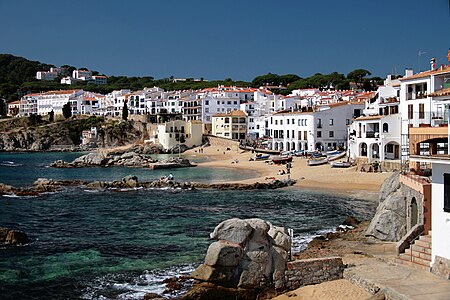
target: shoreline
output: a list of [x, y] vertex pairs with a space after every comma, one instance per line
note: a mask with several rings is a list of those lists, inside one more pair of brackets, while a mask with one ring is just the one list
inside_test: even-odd
[[[384, 180], [390, 176], [393, 172], [371, 173], [357, 172], [355, 167], [345, 169], [333, 168], [328, 164], [319, 166], [307, 166], [307, 159], [299, 157], [294, 157], [290, 177], [297, 182], [291, 188], [298, 188], [312, 191], [330, 193], [336, 193], [342, 195], [361, 198], [373, 201], [378, 201], [378, 192]], [[189, 149], [184, 154], [199, 157], [207, 157], [207, 160], [203, 162], [197, 162], [198, 167], [211, 167], [230, 168], [238, 170], [252, 170], [259, 175], [248, 179], [237, 181], [231, 181], [228, 183], [246, 183], [265, 182], [267, 177], [281, 180], [289, 178], [287, 174], [283, 175], [277, 175], [278, 170], [285, 170], [285, 165], [278, 165], [272, 164], [262, 161], [249, 161], [255, 155], [249, 151], [238, 150], [224, 151], [225, 147], [209, 146], [203, 148], [203, 153], [199, 153], [199, 148]], [[237, 164], [232, 162], [236, 160], [240, 161]]]

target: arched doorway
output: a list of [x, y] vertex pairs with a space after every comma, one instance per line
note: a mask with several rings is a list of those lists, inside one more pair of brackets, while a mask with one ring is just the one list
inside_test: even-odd
[[295, 146], [295, 142], [290, 143], [293, 144], [291, 146], [291, 150], [295, 150], [296, 149]]
[[290, 142], [286, 143], [286, 151], [289, 151], [290, 149], [290, 143], [288, 143]]
[[367, 144], [363, 142], [362, 144], [361, 142], [359, 149], [360, 147], [359, 152], [359, 156], [366, 157], [367, 157]]
[[374, 159], [378, 159], [379, 157], [379, 145], [376, 143], [375, 143], [371, 145], [371, 153], [372, 151], [371, 158]]
[[322, 145], [319, 141], [317, 144], [316, 142], [316, 150], [322, 151], [323, 149], [322, 150]]
[[418, 222], [418, 207], [417, 202], [415, 197], [413, 197], [411, 201], [410, 210], [411, 208], [411, 228], [415, 226]]

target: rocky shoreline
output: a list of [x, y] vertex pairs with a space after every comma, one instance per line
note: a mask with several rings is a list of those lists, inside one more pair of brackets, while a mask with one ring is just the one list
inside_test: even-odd
[[110, 182], [104, 181], [63, 180], [56, 180], [44, 178], [39, 178], [34, 182], [32, 187], [28, 188], [20, 188], [0, 183], [0, 196], [5, 195], [28, 196], [37, 196], [46, 192], [56, 192], [63, 187], [71, 186], [74, 187], [81, 187], [89, 189], [101, 190], [114, 189], [129, 189], [142, 188], [146, 189], [163, 188], [175, 189], [194, 190], [198, 189], [223, 190], [243, 190], [266, 189], [274, 189], [286, 187], [295, 184], [295, 180], [274, 180], [262, 183], [257, 182], [249, 184], [233, 183], [210, 183], [188, 182], [180, 182], [172, 180], [157, 180], [146, 182], [140, 182], [136, 176], [130, 175], [120, 180]]

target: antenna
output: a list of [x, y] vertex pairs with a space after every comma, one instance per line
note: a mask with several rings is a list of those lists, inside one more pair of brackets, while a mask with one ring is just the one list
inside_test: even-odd
[[422, 55], [427, 53], [427, 52], [419, 50], [418, 53], [418, 72], [419, 74], [421, 70], [420, 69], [420, 60]]

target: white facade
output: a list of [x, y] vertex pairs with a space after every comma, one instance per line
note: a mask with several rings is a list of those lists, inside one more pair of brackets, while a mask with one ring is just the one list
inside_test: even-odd
[[271, 139], [271, 148], [275, 150], [281, 150], [285, 151], [296, 150], [328, 150], [347, 147], [347, 127], [351, 122], [355, 114], [355, 110], [361, 110], [364, 105], [344, 102], [332, 105], [324, 106], [313, 112], [302, 112], [298, 111], [286, 112], [280, 112], [275, 114], [269, 118], [268, 126]]
[[43, 93], [37, 98], [37, 114], [42, 115], [46, 115], [52, 111], [56, 114], [62, 114], [62, 108], [66, 103], [70, 102], [71, 107], [73, 115], [80, 114], [82, 98], [83, 90], [65, 90], [60, 91], [51, 91]]
[[181, 120], [176, 120], [162, 124], [158, 124], [157, 136], [151, 140], [162, 145], [164, 149], [170, 149], [180, 144], [183, 144], [190, 148], [196, 146], [200, 146], [202, 143], [202, 124], [199, 122], [188, 122]]
[[72, 73], [72, 77], [76, 79], [79, 79], [86, 80], [86, 78], [90, 78], [92, 76], [92, 72], [88, 70], [74, 70]]
[[41, 80], [49, 81], [53, 81], [58, 75], [58, 73], [57, 72], [39, 71], [36, 74], [36, 79]]
[[[437, 256], [450, 260], [450, 240], [449, 236], [450, 230], [450, 210], [444, 210], [444, 200], [445, 192], [444, 194], [445, 185], [447, 185], [447, 193], [450, 191], [450, 159], [445, 160], [433, 160], [432, 185], [432, 259], [432, 263], [434, 263]], [[450, 197], [450, 194], [446, 194], [447, 197]]]
[[356, 118], [353, 123], [349, 126], [349, 157], [354, 158], [367, 158], [369, 162], [376, 160], [380, 161], [389, 160], [400, 160], [401, 132], [401, 115], [399, 112], [399, 102], [397, 96], [398, 89], [391, 86], [385, 86], [377, 88], [378, 97], [372, 99], [366, 102], [363, 112], [364, 116]]

